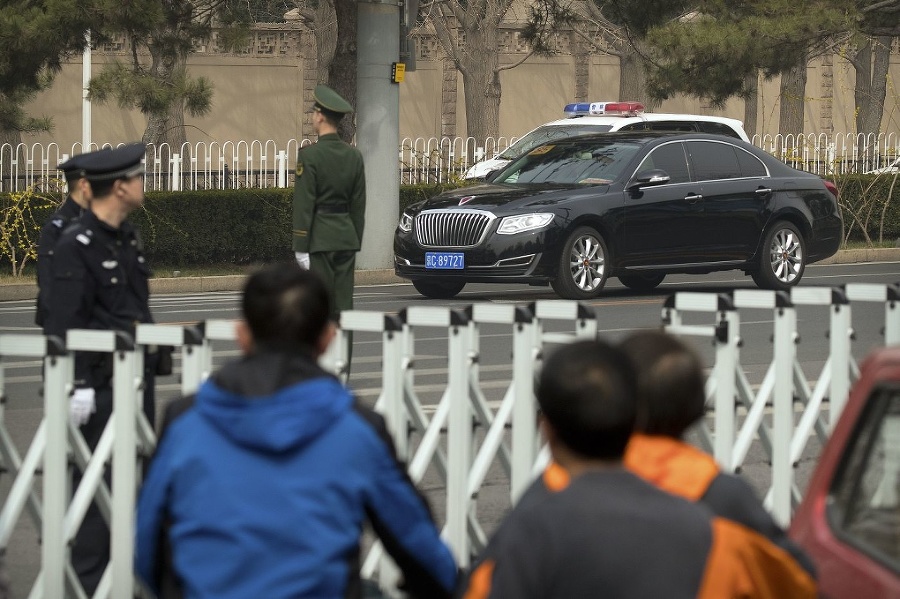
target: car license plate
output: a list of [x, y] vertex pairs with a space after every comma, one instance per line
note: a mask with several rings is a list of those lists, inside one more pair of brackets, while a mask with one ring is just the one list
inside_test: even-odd
[[426, 269], [464, 269], [464, 254], [460, 252], [426, 252], [426, 261], [425, 265]]

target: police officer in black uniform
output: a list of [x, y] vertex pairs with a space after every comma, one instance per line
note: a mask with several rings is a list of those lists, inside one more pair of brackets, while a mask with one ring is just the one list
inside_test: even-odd
[[[142, 206], [144, 199], [143, 184], [145, 144], [135, 143], [86, 158], [80, 163], [94, 193], [90, 208], [64, 231], [57, 243], [52, 264], [52, 291], [50, 295], [47, 333], [64, 338], [67, 330], [74, 329], [122, 330], [134, 336], [136, 324], [153, 322], [149, 307], [148, 269], [138, 231], [126, 220], [127, 215]], [[112, 411], [112, 355], [79, 351], [75, 359], [75, 389], [70, 399], [70, 418], [81, 430], [90, 448], [95, 449]], [[109, 529], [96, 506], [92, 504], [78, 533], [71, 553], [73, 565], [88, 596], [93, 595], [109, 559]], [[143, 409], [150, 422], [154, 422], [154, 379], [158, 353], [145, 355], [145, 388]]]
[[[38, 326], [44, 327], [47, 319], [52, 278], [52, 260], [56, 244], [64, 229], [74, 220], [80, 217], [88, 207], [91, 197], [91, 188], [86, 178], [82, 164], [86, 159], [90, 159], [96, 152], [77, 155], [62, 163], [58, 167], [64, 174], [68, 189], [68, 194], [64, 202], [44, 224], [41, 230], [38, 244], [37, 271], [37, 280], [39, 288], [35, 321]], [[109, 147], [98, 152], [110, 152]]]

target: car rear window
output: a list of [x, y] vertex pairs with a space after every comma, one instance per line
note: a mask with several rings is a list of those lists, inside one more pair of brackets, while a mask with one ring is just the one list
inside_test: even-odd
[[743, 177], [763, 177], [768, 175], [768, 171], [760, 159], [743, 149], [737, 148], [736, 153]]
[[874, 390], [852, 436], [831, 489], [832, 500], [829, 512], [829, 520], [837, 535], [873, 558], [896, 570], [900, 570], [900, 387], [882, 387]]
[[726, 124], [717, 122], [705, 121], [699, 121], [698, 124], [702, 132], [707, 133], [724, 135], [740, 139], [741, 137], [733, 128]]

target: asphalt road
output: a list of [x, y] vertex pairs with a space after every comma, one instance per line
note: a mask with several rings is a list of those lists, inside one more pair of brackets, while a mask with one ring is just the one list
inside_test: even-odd
[[[671, 276], [653, 293], [635, 294], [611, 279], [603, 296], [588, 303], [597, 313], [599, 335], [614, 342], [636, 329], [659, 327], [662, 304], [670, 294], [681, 291], [723, 292], [754, 288], [749, 278], [736, 273], [716, 273], [704, 276]], [[442, 302], [421, 298], [410, 284], [358, 285], [355, 297], [356, 309], [391, 313], [413, 305], [462, 306], [479, 302], [522, 303], [556, 298], [550, 289], [517, 285], [470, 285], [454, 300]], [[12, 360], [2, 363], [5, 374], [5, 401], [3, 421], [21, 455], [25, 453], [41, 417], [40, 374], [38, 361]], [[192, 324], [207, 319], [238, 318], [239, 293], [223, 292], [154, 295], [150, 303], [156, 321], [162, 324]], [[415, 337], [416, 391], [428, 410], [433, 408], [447, 383], [447, 336], [435, 328]], [[486, 327], [482, 330], [480, 364], [482, 389], [489, 402], [499, 402], [511, 378], [511, 332], [503, 327]], [[769, 312], [756, 310], [741, 314], [742, 365], [751, 384], [759, 384], [772, 358], [773, 315]], [[835, 286], [850, 283], [895, 283], [900, 281], [900, 262], [808, 266], [802, 286]], [[798, 307], [799, 361], [809, 380], [815, 381], [827, 358], [827, 307]], [[39, 566], [39, 544], [33, 525], [26, 516], [21, 519], [7, 551], [6, 563], [12, 578], [14, 597], [25, 597]], [[363, 401], [373, 403], [381, 389], [381, 340], [377, 334], [355, 334], [350, 385]], [[862, 303], [853, 305], [854, 355], [858, 361], [871, 349], [883, 344], [884, 305]], [[478, 496], [478, 516], [487, 533], [493, 529], [508, 508], [508, 478], [496, 463]], [[33, 300], [0, 301], [0, 333], [39, 332], [33, 325]], [[761, 494], [768, 486], [769, 468], [764, 452], [755, 444], [741, 472]], [[440, 520], [443, 516], [444, 482], [431, 470], [421, 482]], [[819, 443], [813, 438], [795, 474], [802, 490], [819, 454]], [[176, 375], [158, 380], [159, 409], [179, 393], [178, 374], [180, 363], [176, 361]], [[217, 365], [238, 355], [227, 343], [218, 345], [215, 360]], [[691, 339], [710, 366], [714, 357], [709, 340]], [[5, 499], [10, 483], [9, 475], [0, 476], [0, 499]], [[695, 322], [709, 325], [708, 317]]]

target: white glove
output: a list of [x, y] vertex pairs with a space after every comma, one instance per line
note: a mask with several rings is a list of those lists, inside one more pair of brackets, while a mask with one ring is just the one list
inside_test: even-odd
[[302, 252], [295, 252], [295, 257], [300, 267], [304, 269], [309, 270], [310, 266], [310, 254]]
[[93, 388], [81, 388], [75, 389], [70, 399], [70, 421], [77, 426], [81, 426], [88, 422], [92, 414], [96, 411], [95, 392]]

